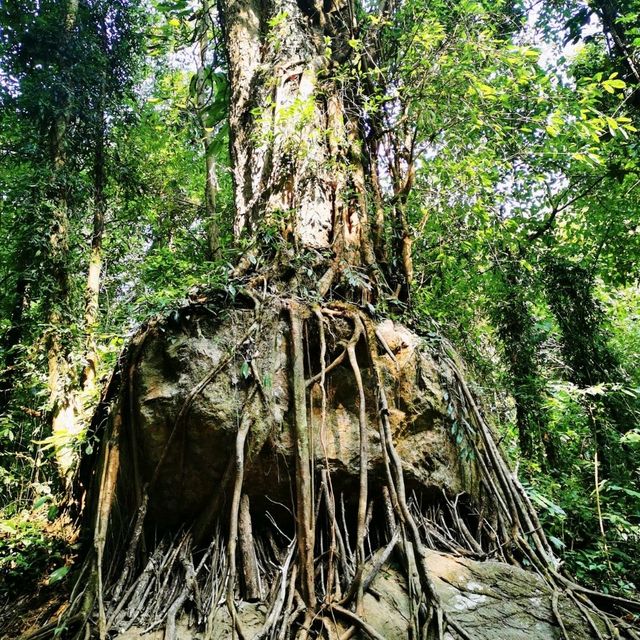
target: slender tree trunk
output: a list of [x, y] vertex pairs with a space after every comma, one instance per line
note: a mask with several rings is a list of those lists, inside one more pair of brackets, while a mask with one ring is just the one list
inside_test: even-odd
[[[55, 192], [52, 199], [54, 203], [49, 241], [49, 259], [53, 287], [49, 301], [50, 307], [48, 322], [49, 328], [46, 340], [48, 375], [49, 402], [51, 409], [51, 421], [57, 462], [62, 475], [67, 476], [73, 463], [74, 455], [70, 444], [79, 431], [75, 399], [70, 388], [71, 369], [68, 359], [69, 349], [62, 339], [61, 330], [65, 323], [64, 311], [69, 301], [68, 243], [69, 236], [68, 195], [63, 175], [65, 164], [65, 152], [68, 114], [63, 110], [51, 124], [49, 132], [50, 161], [55, 187]], [[70, 38], [76, 23], [78, 8], [78, 0], [70, 0], [68, 4], [62, 37]]]
[[208, 0], [202, 0], [201, 9], [201, 19], [198, 28], [198, 50], [196, 80], [196, 110], [202, 133], [205, 158], [205, 205], [209, 258], [214, 261], [220, 257], [220, 234], [216, 209], [216, 199], [219, 188], [216, 161], [213, 151], [214, 132], [207, 122], [207, 109], [211, 104], [213, 84], [211, 76], [207, 71], [211, 33], [213, 24], [210, 5]]
[[24, 274], [25, 266], [19, 249], [19, 255], [17, 268], [18, 274], [15, 286], [14, 301], [10, 321], [10, 327], [3, 337], [2, 346], [5, 356], [2, 370], [0, 372], [0, 415], [6, 412], [10, 402], [13, 389], [17, 359], [16, 347], [20, 344], [23, 334], [22, 324], [24, 311], [28, 302], [28, 283]]
[[494, 308], [494, 315], [499, 337], [503, 343], [512, 391], [516, 407], [516, 423], [521, 454], [527, 459], [543, 462], [543, 452], [545, 452], [549, 463], [552, 467], [556, 459], [551, 434], [546, 433], [547, 419], [543, 404], [543, 391], [536, 356], [538, 345], [534, 329], [535, 321], [527, 305], [526, 298], [523, 294], [527, 287], [518, 258], [510, 254], [500, 270], [501, 286], [500, 298]]
[[[94, 141], [93, 168], [93, 229], [85, 293], [84, 327], [86, 336], [85, 347], [85, 366], [82, 373], [80, 395], [82, 408], [92, 407], [97, 388], [96, 376], [99, 362], [96, 334], [99, 323], [99, 301], [103, 263], [103, 246], [107, 208], [106, 188], [107, 184], [106, 145], [107, 126], [105, 106], [106, 76], [106, 66], [103, 70], [100, 85]], [[104, 12], [98, 17], [97, 26], [99, 30], [102, 53], [106, 61], [109, 55], [107, 29]], [[83, 416], [86, 422], [87, 417]]]
[[99, 318], [99, 298], [103, 260], [102, 246], [104, 237], [107, 203], [105, 191], [106, 183], [105, 142], [105, 124], [104, 113], [102, 111], [96, 134], [94, 161], [94, 211], [92, 240], [85, 294], [85, 309], [84, 318], [86, 338], [85, 366], [82, 377], [82, 394], [86, 400], [94, 395], [96, 387], [96, 379], [98, 360], [96, 334]]

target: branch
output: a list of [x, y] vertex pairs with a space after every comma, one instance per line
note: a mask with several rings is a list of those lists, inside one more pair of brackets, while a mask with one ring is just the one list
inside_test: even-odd
[[590, 193], [594, 187], [604, 180], [606, 174], [603, 174], [594, 181], [578, 194], [562, 205], [554, 205], [547, 219], [541, 227], [527, 237], [528, 242], [532, 242], [538, 239], [553, 227], [553, 225], [558, 214], [563, 211], [582, 198]]

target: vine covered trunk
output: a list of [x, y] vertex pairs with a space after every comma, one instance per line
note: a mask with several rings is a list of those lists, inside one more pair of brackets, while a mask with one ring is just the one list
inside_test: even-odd
[[259, 0], [234, 0], [221, 3], [231, 89], [230, 120], [236, 211], [234, 227], [236, 235], [247, 234], [257, 242], [268, 228], [276, 230], [283, 240], [302, 250], [317, 252], [318, 265], [330, 268], [320, 282], [320, 291], [326, 293], [338, 273], [345, 268], [362, 269], [364, 277], [370, 278], [375, 262], [367, 206], [362, 157], [364, 153], [356, 97], [347, 77], [340, 79], [336, 73], [341, 60], [349, 56], [349, 42], [356, 25], [350, 4], [335, 5], [329, 13], [309, 3], [284, 0], [266, 3]]

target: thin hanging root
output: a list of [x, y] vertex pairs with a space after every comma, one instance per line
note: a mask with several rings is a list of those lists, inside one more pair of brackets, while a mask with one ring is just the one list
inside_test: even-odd
[[205, 620], [204, 640], [212, 640], [213, 637], [214, 627], [220, 607], [219, 605], [220, 599], [225, 587], [224, 582], [224, 578], [226, 574], [226, 554], [221, 543], [221, 533], [219, 524], [210, 546], [211, 554], [211, 576], [208, 582], [210, 585], [210, 594], [207, 602], [208, 614]]
[[323, 374], [325, 376], [341, 364], [342, 364], [347, 356], [347, 349], [345, 348], [340, 353], [332, 362], [324, 367], [324, 371], [322, 371], [308, 379], [305, 384], [308, 387], [322, 379]]
[[[330, 538], [329, 555], [327, 565], [327, 584], [325, 592], [325, 600], [334, 592], [334, 586], [339, 592], [341, 586], [337, 574], [336, 553], [342, 565], [343, 574], [347, 579], [351, 575], [346, 560], [346, 551], [344, 541], [336, 519], [335, 504], [335, 497], [331, 483], [331, 478], [328, 470], [329, 464], [326, 441], [326, 423], [327, 403], [326, 376], [330, 369], [326, 364], [326, 354], [327, 348], [324, 324], [325, 318], [321, 310], [316, 308], [314, 313], [318, 321], [318, 328], [320, 340], [320, 373], [315, 377], [319, 382], [322, 394], [321, 411], [321, 422], [319, 435], [325, 462], [325, 468], [321, 469], [321, 492], [325, 499], [325, 503], [330, 524]], [[339, 358], [335, 360], [333, 364], [344, 359], [347, 349], [344, 348]], [[307, 383], [308, 387], [314, 379], [313, 378]]]
[[260, 576], [256, 554], [252, 528], [249, 497], [243, 493], [241, 497], [239, 519], [239, 536], [245, 592], [245, 598], [250, 601], [260, 600], [262, 596], [262, 592], [260, 582]]
[[[234, 626], [242, 640], [247, 637], [242, 629], [235, 605], [235, 581], [237, 572], [236, 565], [236, 550], [238, 535], [241, 496], [244, 477], [244, 450], [247, 436], [252, 422], [242, 413], [236, 439], [235, 459], [236, 471], [231, 507], [229, 528], [227, 588], [226, 601]], [[253, 390], [248, 395], [244, 406], [248, 405], [257, 388], [254, 384]]]
[[[149, 594], [154, 584], [159, 582], [161, 576], [163, 572], [168, 580], [171, 568], [175, 559], [179, 552], [180, 547], [172, 547], [172, 543], [167, 542], [165, 545], [161, 542], [152, 556], [139, 580], [134, 592], [130, 599], [125, 615], [125, 619], [129, 621], [124, 626], [125, 630], [132, 626], [140, 613], [144, 608]], [[164, 591], [165, 584], [160, 585], [160, 591]]]
[[[121, 610], [129, 603], [137, 601], [136, 594], [141, 595], [143, 590], [145, 589], [156, 564], [160, 560], [160, 556], [164, 553], [162, 543], [160, 543], [148, 561], [144, 569], [137, 580], [132, 583], [127, 591], [118, 599], [116, 607], [111, 614], [107, 624], [107, 628], [112, 628]], [[144, 587], [141, 591], [138, 586], [143, 583]]]
[[486, 555], [481, 546], [470, 532], [463, 518], [460, 517], [458, 513], [458, 502], [460, 495], [457, 495], [453, 506], [449, 500], [445, 493], [444, 497], [450, 509], [451, 515], [455, 521], [458, 529], [467, 543], [470, 551], [478, 557], [483, 557]]
[[99, 634], [100, 640], [106, 640], [107, 630], [106, 617], [103, 594], [103, 557], [112, 506], [114, 500], [120, 460], [119, 451], [120, 420], [117, 416], [114, 421], [113, 430], [110, 440], [106, 443], [105, 459], [101, 482], [98, 507], [95, 525], [94, 544], [96, 563], [95, 569], [97, 576], [97, 591], [96, 596], [98, 604], [99, 626]]
[[362, 587], [363, 591], [367, 591], [377, 576], [379, 572], [389, 559], [400, 539], [400, 532], [399, 528], [396, 528], [390, 541], [374, 558], [372, 569], [363, 581]]
[[378, 328], [375, 328], [374, 331], [376, 337], [384, 349], [387, 354], [397, 366], [398, 362], [393, 352], [389, 346], [386, 340]]
[[298, 631], [295, 636], [296, 640], [307, 640], [311, 631], [313, 624], [315, 620], [315, 614], [313, 610], [305, 606], [300, 610], [304, 612], [304, 618], [302, 623]]
[[176, 618], [183, 606], [189, 595], [195, 588], [197, 575], [191, 557], [191, 546], [189, 540], [190, 536], [188, 534], [186, 543], [182, 547], [180, 553], [180, 559], [185, 570], [185, 584], [180, 594], [171, 605], [167, 613], [167, 616], [164, 635], [164, 640], [176, 640]]
[[[298, 567], [295, 563], [292, 570], [288, 588], [289, 591], [285, 607], [283, 621], [278, 636], [278, 640], [284, 640], [290, 625], [290, 620], [292, 616], [291, 612], [294, 598], [296, 594], [295, 585], [297, 577]], [[294, 620], [297, 615], [297, 610], [293, 612]]]
[[[414, 547], [418, 557], [416, 562], [422, 585], [422, 589], [429, 602], [428, 620], [432, 619], [434, 611], [442, 609], [437, 592], [434, 587], [426, 565], [425, 555], [418, 526], [407, 504], [402, 461], [397, 452], [394, 445], [388, 417], [389, 412], [386, 394], [376, 359], [377, 354], [373, 352], [375, 341], [370, 341], [369, 346], [380, 406], [379, 412], [382, 424], [381, 439], [381, 444], [387, 451], [392, 472], [393, 492], [397, 498], [397, 504], [401, 521], [406, 524], [410, 533], [410, 539], [406, 541], [405, 548], [409, 549], [410, 545]], [[368, 335], [375, 335], [369, 319], [362, 318], [368, 328]], [[439, 623], [439, 616], [435, 616], [438, 626], [435, 631], [440, 635], [443, 630]]]
[[148, 491], [144, 490], [142, 496], [142, 500], [138, 509], [133, 529], [133, 534], [126, 553], [124, 564], [120, 577], [111, 595], [111, 599], [115, 601], [119, 601], [122, 590], [132, 571], [141, 536], [142, 536], [143, 528], [148, 506]]
[[[507, 499], [514, 518], [514, 529], [512, 538], [516, 539], [525, 531], [531, 534], [537, 551], [546, 566], [552, 563], [553, 553], [547, 540], [542, 531], [536, 514], [529, 501], [522, 498], [523, 493], [507, 467], [503, 457], [500, 453], [488, 428], [462, 375], [453, 361], [449, 360], [449, 364], [457, 379], [459, 385], [471, 409], [493, 468], [502, 486], [503, 492]], [[521, 517], [525, 522], [526, 528], [520, 524]]]
[[[335, 538], [338, 553], [342, 571], [345, 578], [349, 578], [351, 574], [347, 561], [347, 549], [336, 517], [335, 502], [335, 497], [330, 485], [330, 477], [326, 469], [321, 470], [321, 487], [324, 492], [326, 506], [332, 534]], [[335, 586], [340, 586], [338, 581]]]
[[368, 497], [368, 429], [366, 410], [366, 400], [362, 378], [355, 351], [355, 347], [363, 331], [362, 323], [357, 315], [354, 315], [355, 330], [353, 336], [350, 340], [347, 349], [349, 359], [359, 393], [359, 424], [360, 458], [359, 497], [357, 519], [357, 544], [356, 548], [357, 570], [354, 582], [356, 597], [356, 610], [361, 614], [363, 597], [362, 578], [365, 559], [364, 540], [366, 528], [366, 513]]
[[290, 301], [288, 309], [290, 318], [292, 389], [294, 415], [296, 471], [296, 508], [297, 518], [296, 523], [301, 579], [304, 602], [309, 609], [314, 610], [316, 601], [314, 579], [314, 533], [311, 461], [307, 419], [306, 394], [304, 374], [304, 357], [302, 321], [300, 310], [296, 303]]
[[298, 568], [294, 565], [291, 575], [292, 575], [293, 585], [289, 579], [289, 571], [296, 549], [296, 543], [294, 539], [290, 544], [282, 562], [277, 580], [276, 587], [273, 591], [270, 600], [270, 605], [266, 615], [264, 625], [259, 637], [267, 637], [274, 628], [277, 621], [281, 619], [283, 608], [287, 599], [288, 587], [295, 588], [295, 577]]
[[389, 411], [386, 393], [377, 361], [377, 354], [373, 350], [376, 343], [373, 339], [375, 332], [370, 319], [361, 312], [361, 317], [367, 332], [370, 337], [369, 344], [371, 359], [379, 400], [379, 411], [381, 426], [381, 444], [386, 449], [391, 470], [389, 489], [395, 496], [397, 503], [396, 507], [402, 523], [408, 527], [409, 537], [403, 536], [406, 554], [413, 548], [417, 557], [416, 564], [420, 578], [422, 595], [426, 597], [428, 602], [426, 627], [423, 633], [428, 633], [430, 622], [435, 619], [436, 625], [435, 632], [439, 638], [443, 637], [446, 626], [450, 626], [462, 639], [471, 638], [456, 622], [446, 615], [432, 581], [426, 561], [426, 553], [421, 538], [419, 528], [409, 508], [407, 503], [402, 462], [394, 446], [389, 420]]
[[[593, 603], [599, 600], [627, 611], [640, 611], [640, 602], [592, 591], [579, 585], [558, 572], [552, 551], [531, 502], [519, 481], [508, 469], [478, 408], [459, 370], [452, 357], [448, 357], [448, 364], [455, 376], [481, 437], [483, 445], [482, 449], [476, 447], [479, 465], [484, 475], [484, 479], [492, 490], [497, 489], [492, 476], [488, 471], [489, 464], [496, 475], [501, 491], [496, 495], [505, 495], [517, 518], [518, 528], [515, 532], [515, 540], [521, 552], [536, 568], [552, 589], [552, 607], [563, 635], [568, 636], [557, 605], [558, 591], [563, 589], [574, 602], [598, 639], [605, 640], [592, 615], [604, 620], [610, 638], [619, 638], [619, 631], [613, 627], [606, 614]], [[614, 616], [615, 623], [625, 630], [631, 639], [638, 636], [620, 616]], [[527, 540], [529, 535], [534, 544], [531, 546]], [[526, 528], [519, 523], [521, 518]]]

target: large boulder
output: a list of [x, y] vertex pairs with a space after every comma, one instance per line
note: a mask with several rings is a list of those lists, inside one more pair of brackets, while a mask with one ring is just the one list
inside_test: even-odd
[[[186, 522], [202, 511], [221, 481], [235, 450], [235, 437], [241, 422], [250, 421], [244, 491], [255, 501], [290, 499], [293, 468], [292, 408], [289, 373], [288, 322], [278, 313], [233, 309], [221, 318], [194, 312], [180, 322], [157, 324], [147, 335], [132, 379], [132, 419], [130, 427], [135, 430], [144, 480], [149, 480], [160, 463], [162, 468], [151, 496], [156, 517], [168, 524]], [[461, 464], [459, 451], [451, 437], [447, 385], [448, 369], [438, 362], [429, 343], [402, 326], [388, 320], [377, 325], [379, 353], [376, 360], [385, 384], [395, 445], [404, 463], [405, 477], [411, 489], [430, 496], [474, 491], [473, 469]], [[359, 473], [359, 394], [348, 358], [326, 375], [326, 408], [323, 413], [322, 390], [319, 379], [310, 384], [309, 428], [315, 465], [330, 470], [337, 486], [352, 495]], [[378, 405], [369, 354], [362, 339], [358, 346], [358, 358], [365, 385], [369, 444], [369, 471], [372, 484], [384, 478], [384, 462], [380, 445]], [[353, 327], [343, 320], [326, 327], [328, 361], [339, 354]], [[307, 379], [317, 378], [320, 370], [317, 328], [313, 316], [309, 320]]]
[[[398, 518], [424, 528], [427, 578], [407, 568], [408, 549], [387, 560], [362, 598], [362, 619], [377, 636], [393, 640], [410, 637], [410, 617], [417, 609], [416, 584], [431, 584], [444, 618], [476, 640], [552, 640], [563, 637], [585, 640], [596, 635], [575, 604], [536, 573], [492, 559], [502, 551], [488, 476], [492, 459], [504, 484], [511, 478], [470, 393], [438, 346], [390, 320], [363, 326], [358, 341], [351, 340], [358, 325], [353, 307], [319, 313], [307, 308], [303, 341], [308, 436], [316, 483], [328, 474], [336, 501], [322, 516], [321, 499], [329, 503], [329, 489], [313, 494], [320, 532], [310, 548], [324, 563], [330, 527], [343, 531], [344, 546], [355, 548], [360, 476], [360, 390], [353, 367], [361, 373], [365, 400], [369, 513], [366, 557], [385, 546]], [[130, 353], [125, 380], [111, 423], [120, 426], [120, 491], [130, 491], [130, 469], [149, 493], [148, 531], [175, 530], [195, 520], [194, 541], [203, 548], [204, 537], [197, 532], [213, 533], [216, 520], [231, 530], [228, 506], [236, 479], [238, 433], [249, 434], [241, 449], [244, 459], [243, 504], [251, 505], [241, 540], [242, 571], [234, 596], [237, 619], [251, 637], [260, 635], [269, 606], [262, 587], [249, 596], [249, 573], [258, 571], [253, 540], [262, 540], [262, 571], [268, 582], [282, 571], [282, 550], [300, 530], [296, 502], [296, 437], [290, 318], [280, 305], [256, 309], [231, 308], [219, 314], [195, 306], [149, 327]], [[344, 637], [351, 623], [348, 613], [332, 611], [329, 603], [343, 598], [344, 592], [326, 594], [327, 602], [318, 605], [330, 638]], [[473, 409], [484, 440], [473, 450], [480, 455], [491, 445], [494, 458], [464, 455], [473, 426], [464, 431], [456, 423], [464, 421], [464, 410]], [[233, 637], [231, 611], [212, 597], [216, 623], [208, 626], [208, 639]], [[382, 490], [392, 485], [389, 457], [401, 458], [401, 485], [407, 490], [404, 513]], [[178, 621], [176, 638], [200, 638], [204, 612], [200, 609], [198, 626], [184, 613]], [[355, 552], [332, 549], [346, 565], [345, 576], [353, 572]], [[386, 417], [393, 446], [381, 442], [380, 418]], [[135, 615], [121, 629], [129, 628], [122, 640], [138, 638]], [[489, 530], [482, 547], [469, 530]], [[347, 344], [354, 345], [356, 364], [344, 355]], [[448, 527], [456, 529], [461, 537], [446, 537]], [[509, 548], [502, 557], [517, 561]], [[542, 562], [555, 563], [549, 552]], [[459, 556], [441, 552], [458, 549]], [[411, 598], [406, 577], [411, 574]], [[514, 543], [506, 533], [504, 545]], [[216, 549], [217, 538], [207, 538]], [[323, 368], [319, 354], [326, 353]], [[460, 512], [458, 502], [468, 506]]]

